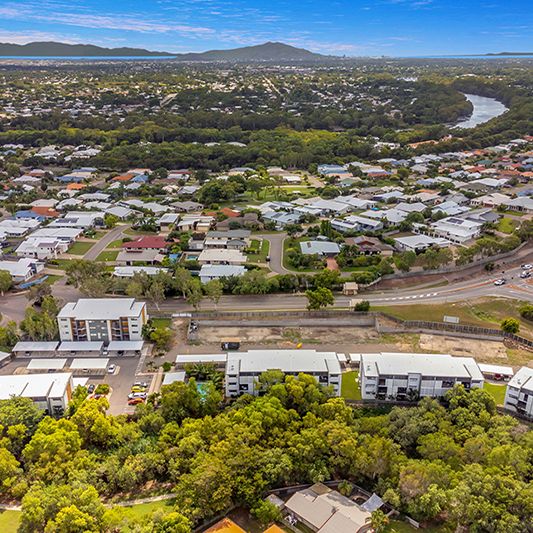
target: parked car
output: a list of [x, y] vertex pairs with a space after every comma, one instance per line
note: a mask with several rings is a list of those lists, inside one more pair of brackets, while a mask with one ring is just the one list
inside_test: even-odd
[[88, 393], [91, 394], [93, 393], [96, 387], [95, 388], [95, 384], [89, 384], [87, 388]]
[[522, 264], [521, 267], [523, 270], [529, 270], [533, 269], [533, 264], [529, 264], [529, 263], [527, 264]]
[[144, 403], [145, 399], [140, 397], [136, 397], [128, 400], [128, 405], [136, 405], [142, 403]]
[[114, 364], [112, 364], [108, 367], [107, 372], [110, 374], [114, 374], [114, 373], [116, 369], [116, 365]]
[[521, 272], [520, 277], [521, 278], [523, 279], [531, 277], [531, 275], [529, 271], [525, 270]]
[[145, 382], [136, 382], [132, 385], [135, 386], [146, 388], [148, 387], [148, 384]]
[[146, 389], [146, 387], [138, 386], [139, 385], [135, 385], [131, 387], [131, 392], [144, 392]]
[[494, 281], [494, 285], [499, 286], [501, 286], [505, 284], [506, 282], [506, 280], [502, 278], [503, 279], [498, 279]]
[[128, 398], [131, 400], [133, 398], [146, 398], [146, 392], [133, 392], [130, 394], [128, 394]]

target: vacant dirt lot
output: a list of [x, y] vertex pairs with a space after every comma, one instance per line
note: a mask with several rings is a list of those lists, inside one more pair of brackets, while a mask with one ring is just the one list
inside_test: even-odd
[[473, 357], [479, 361], [499, 360], [503, 360], [507, 359], [507, 353], [506, 348], [502, 342], [490, 341], [433, 335], [420, 334], [420, 348], [424, 351], [429, 351], [437, 353], [448, 353], [452, 355]]
[[307, 344], [333, 344], [337, 343], [348, 344], [357, 344], [376, 341], [379, 337], [378, 333], [372, 328], [368, 327], [339, 328], [325, 327], [284, 327], [200, 327], [198, 341], [203, 344], [219, 343], [222, 337], [239, 337], [244, 344], [266, 344], [282, 346], [301, 342]]

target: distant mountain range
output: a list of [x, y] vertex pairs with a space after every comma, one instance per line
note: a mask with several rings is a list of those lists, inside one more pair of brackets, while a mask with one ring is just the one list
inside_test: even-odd
[[158, 57], [171, 57], [181, 61], [217, 61], [236, 62], [259, 61], [313, 61], [322, 60], [333, 57], [314, 53], [307, 50], [276, 42], [268, 42], [260, 45], [244, 47], [226, 50], [214, 50], [198, 53], [189, 53], [175, 54], [167, 52], [150, 51], [145, 49], [124, 47], [120, 48], [106, 48], [88, 44], [70, 44], [55, 42], [34, 42], [23, 45], [6, 43], [0, 43], [0, 56], [5, 57], [15, 56], [26, 57]]
[[533, 52], [500, 52], [498, 53], [488, 53], [484, 55], [491, 56], [532, 56]]

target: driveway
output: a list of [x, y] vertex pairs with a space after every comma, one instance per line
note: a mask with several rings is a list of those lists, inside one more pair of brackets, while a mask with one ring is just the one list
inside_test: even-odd
[[274, 272], [278, 274], [287, 274], [292, 272], [283, 267], [283, 243], [287, 237], [287, 233], [274, 233], [272, 234], [262, 234], [254, 235], [254, 237], [266, 240], [270, 243], [269, 252], [270, 259], [269, 268]]
[[130, 227], [130, 225], [118, 225], [110, 231], [95, 244], [83, 257], [83, 259], [90, 261], [96, 260], [100, 253], [110, 244], [114, 241], [122, 237], [124, 231]]

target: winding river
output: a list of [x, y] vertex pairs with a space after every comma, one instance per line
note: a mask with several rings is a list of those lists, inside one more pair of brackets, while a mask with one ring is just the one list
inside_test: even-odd
[[466, 98], [473, 104], [473, 111], [471, 115], [468, 119], [462, 121], [455, 125], [456, 128], [473, 128], [505, 113], [508, 109], [505, 105], [496, 99], [475, 95], [465, 93]]

